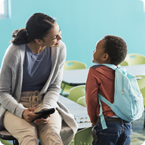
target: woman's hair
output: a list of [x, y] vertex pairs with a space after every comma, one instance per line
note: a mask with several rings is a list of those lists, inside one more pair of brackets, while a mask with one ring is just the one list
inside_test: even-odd
[[28, 43], [32, 41], [34, 41], [34, 39], [39, 39], [43, 40], [44, 36], [51, 30], [52, 27], [53, 29], [53, 25], [55, 21], [56, 20], [51, 17], [45, 14], [41, 13], [37, 13], [33, 14], [27, 21], [26, 24], [26, 28], [21, 29], [17, 30], [14, 31], [12, 35], [13, 38], [14, 36], [14, 38], [11, 42], [16, 45], [24, 44]]
[[116, 65], [120, 64], [125, 58], [127, 53], [127, 46], [125, 41], [120, 37], [111, 35], [108, 35], [103, 38], [103, 39], [105, 42], [104, 47], [104, 51], [106, 54], [107, 52], [110, 58], [110, 63]]

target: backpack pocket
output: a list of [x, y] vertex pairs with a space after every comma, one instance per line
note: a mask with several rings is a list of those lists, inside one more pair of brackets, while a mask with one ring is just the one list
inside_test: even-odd
[[134, 95], [131, 96], [132, 106], [131, 105], [132, 115], [132, 121], [139, 119], [142, 115], [142, 114], [144, 111], [144, 107], [142, 94], [140, 93], [138, 93], [138, 94], [134, 96]]

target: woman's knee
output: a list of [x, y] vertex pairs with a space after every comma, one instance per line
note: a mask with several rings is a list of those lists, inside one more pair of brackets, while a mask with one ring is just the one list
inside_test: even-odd
[[33, 145], [31, 144], [36, 145], [34, 144], [38, 145], [38, 137], [36, 129], [32, 127], [31, 129], [29, 128], [27, 128], [22, 131], [21, 130], [21, 135], [18, 136], [18, 141], [20, 145]]
[[41, 141], [44, 145], [51, 144], [59, 145], [63, 145], [62, 140], [60, 136], [60, 133], [56, 132], [57, 131], [53, 128], [50, 128], [46, 131], [48, 132], [43, 133], [45, 132], [42, 133], [42, 131], [39, 135]]
[[20, 145], [38, 145], [38, 139], [33, 136], [29, 135], [27, 136], [25, 136], [19, 139], [18, 141]]

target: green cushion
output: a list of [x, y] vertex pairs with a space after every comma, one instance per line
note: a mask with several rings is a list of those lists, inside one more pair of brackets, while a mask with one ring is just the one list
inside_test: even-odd
[[[1, 143], [4, 145], [13, 145], [13, 144], [6, 140], [4, 140], [0, 139], [0, 143]], [[0, 145], [1, 145], [2, 144], [0, 144]]]

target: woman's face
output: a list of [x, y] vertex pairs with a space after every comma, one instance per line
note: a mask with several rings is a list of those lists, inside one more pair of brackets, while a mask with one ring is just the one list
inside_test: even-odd
[[58, 24], [57, 24], [55, 21], [54, 26], [49, 32], [43, 39], [44, 41], [42, 43], [43, 46], [51, 47], [55, 47], [59, 46], [60, 40], [62, 39], [61, 34], [60, 28]]

